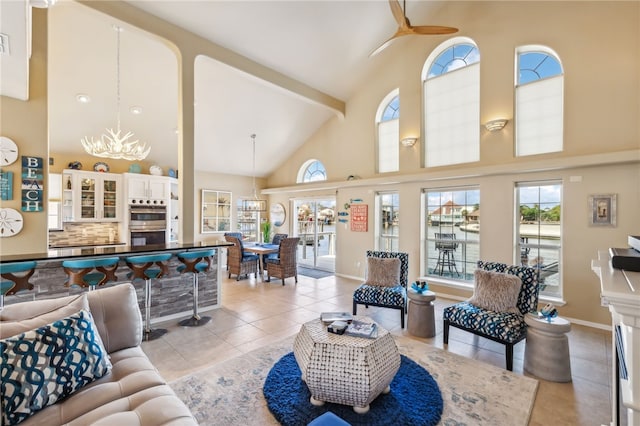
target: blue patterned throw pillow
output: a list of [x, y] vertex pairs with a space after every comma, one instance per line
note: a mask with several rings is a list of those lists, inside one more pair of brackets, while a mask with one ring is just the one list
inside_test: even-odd
[[108, 373], [112, 366], [91, 315], [88, 311], [82, 310], [77, 313], [44, 326], [0, 341], [2, 364], [0, 371], [1, 390], [2, 425], [16, 425], [38, 411], [68, 396], [84, 386]]

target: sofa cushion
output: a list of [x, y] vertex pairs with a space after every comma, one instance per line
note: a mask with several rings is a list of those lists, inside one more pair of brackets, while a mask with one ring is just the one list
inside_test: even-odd
[[15, 425], [47, 406], [67, 397], [89, 383], [107, 374], [111, 367], [108, 355], [103, 345], [90, 313], [84, 309], [75, 314], [38, 328], [0, 341], [3, 367], [1, 371], [3, 390], [1, 398], [3, 425]]
[[25, 303], [21, 303], [7, 306], [0, 310], [0, 339], [2, 339], [32, 330], [43, 326], [76, 313], [82, 310], [89, 310], [89, 306], [86, 293], [82, 295], [35, 301]]
[[469, 303], [488, 310], [498, 312], [519, 312], [516, 306], [521, 286], [521, 279], [514, 275], [477, 269], [474, 273], [475, 279], [475, 283], [473, 296], [468, 301]]
[[406, 290], [403, 286], [399, 285], [392, 287], [371, 286], [367, 284], [361, 284], [354, 292], [353, 299], [356, 303], [368, 305], [379, 305], [393, 307], [404, 307], [406, 298]]
[[371, 286], [394, 287], [400, 284], [400, 267], [401, 261], [397, 258], [389, 258], [367, 257], [367, 281], [364, 283]]

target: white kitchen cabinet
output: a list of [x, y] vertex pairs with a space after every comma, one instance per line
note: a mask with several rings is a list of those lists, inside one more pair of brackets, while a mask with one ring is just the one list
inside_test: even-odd
[[122, 176], [117, 174], [97, 172], [88, 172], [73, 170], [64, 170], [62, 182], [63, 187], [62, 201], [63, 221], [68, 222], [122, 222], [123, 211], [122, 198]]
[[127, 189], [126, 199], [130, 205], [167, 205], [170, 198], [170, 177], [125, 173], [125, 181]]

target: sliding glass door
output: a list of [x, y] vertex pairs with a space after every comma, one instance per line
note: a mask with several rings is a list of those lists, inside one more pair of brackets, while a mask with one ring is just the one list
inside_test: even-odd
[[293, 227], [293, 236], [300, 237], [300, 243], [298, 247], [298, 265], [328, 271], [335, 271], [336, 224], [337, 216], [335, 198], [314, 198], [312, 199], [294, 199], [292, 212], [297, 213]]

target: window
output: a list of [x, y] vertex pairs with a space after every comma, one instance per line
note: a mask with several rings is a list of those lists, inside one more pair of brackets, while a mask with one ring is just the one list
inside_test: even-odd
[[395, 89], [385, 97], [380, 104], [376, 115], [377, 135], [377, 169], [378, 173], [393, 172], [399, 170], [399, 89]]
[[319, 181], [323, 181], [327, 179], [326, 171], [324, 165], [318, 160], [313, 159], [309, 160], [303, 164], [299, 171], [297, 179], [297, 183], [302, 183]]
[[436, 189], [425, 191], [423, 200], [425, 213], [423, 221], [425, 231], [423, 270], [423, 275], [438, 276], [465, 281], [473, 281], [473, 275], [479, 256], [479, 250], [480, 236], [479, 232], [480, 198], [480, 190], [476, 187], [466, 187], [462, 188]]
[[424, 163], [426, 167], [430, 167], [479, 161], [480, 109], [480, 69], [480, 57], [478, 49], [470, 39], [457, 37], [444, 43], [430, 55], [424, 65], [422, 79], [423, 83], [425, 154]]
[[562, 294], [560, 267], [560, 260], [562, 236], [561, 215], [562, 193], [562, 186], [560, 182], [524, 182], [516, 184], [516, 228], [515, 255], [522, 265], [528, 265], [539, 270], [540, 295], [561, 298]]
[[259, 211], [248, 211], [243, 209], [243, 199], [239, 198], [236, 202], [236, 212], [237, 222], [236, 231], [242, 233], [244, 241], [260, 242], [259, 238], [260, 220], [261, 216]]
[[517, 72], [515, 94], [516, 126], [516, 156], [522, 156], [562, 151], [563, 147], [563, 70], [556, 54], [546, 47], [540, 46], [527, 46], [517, 49]]
[[390, 192], [386, 193], [378, 193], [376, 197], [376, 225], [377, 245], [376, 249], [382, 251], [391, 251], [395, 252], [399, 251], [399, 194], [396, 192]]

